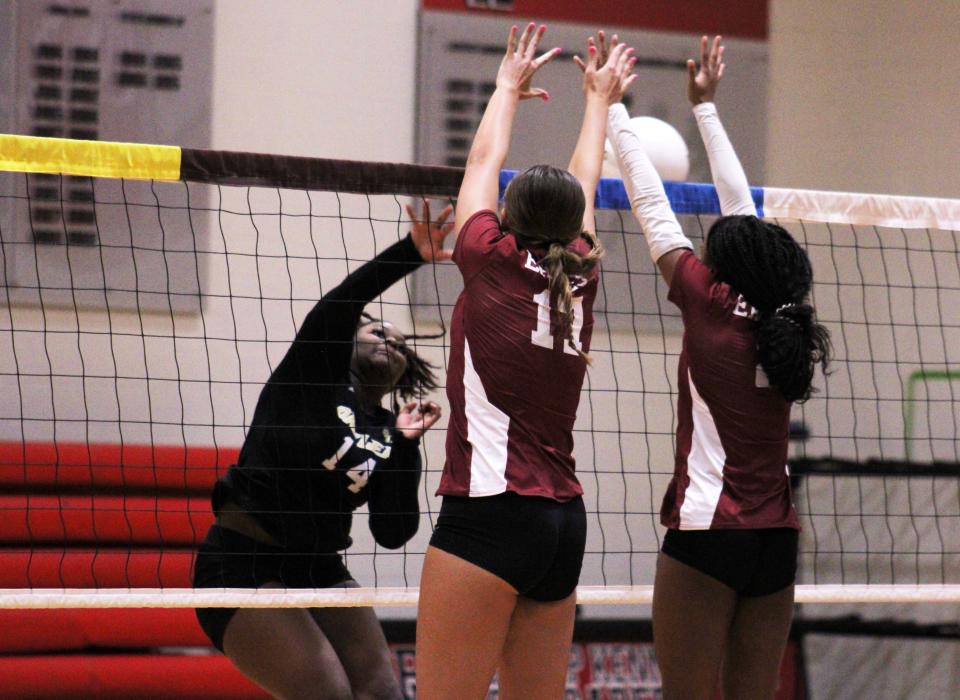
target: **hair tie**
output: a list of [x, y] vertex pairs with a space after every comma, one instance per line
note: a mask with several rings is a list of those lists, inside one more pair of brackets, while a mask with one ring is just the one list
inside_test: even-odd
[[796, 308], [797, 305], [794, 303], [787, 303], [780, 306], [775, 310], [774, 315], [781, 315], [781, 312], [789, 309]]
[[788, 303], [782, 305], [776, 309], [773, 315], [774, 317], [778, 317], [802, 332], [803, 328], [799, 322], [794, 318], [781, 312], [783, 312], [796, 307], [796, 303]]

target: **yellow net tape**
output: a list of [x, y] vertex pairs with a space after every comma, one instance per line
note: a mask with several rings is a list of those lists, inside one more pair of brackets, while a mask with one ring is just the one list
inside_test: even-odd
[[0, 134], [0, 170], [5, 171], [61, 174], [113, 178], [165, 180], [180, 180], [181, 148], [174, 146], [169, 146], [89, 141]]

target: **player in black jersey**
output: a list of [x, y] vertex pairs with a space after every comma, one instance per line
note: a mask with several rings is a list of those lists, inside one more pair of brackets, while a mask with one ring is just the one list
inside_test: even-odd
[[[396, 326], [364, 314], [364, 306], [425, 261], [449, 260], [451, 254], [441, 246], [451, 227], [449, 206], [431, 223], [426, 201], [420, 218], [407, 206], [413, 225], [410, 235], [346, 277], [314, 306], [303, 322], [292, 345], [263, 388], [238, 462], [216, 484], [212, 500], [217, 519], [200, 547], [194, 573], [195, 587], [319, 588], [357, 586], [338, 552], [351, 546], [352, 511], [368, 502], [370, 531], [381, 546], [398, 549], [414, 535], [419, 526], [420, 436], [440, 418], [440, 408], [435, 402], [410, 400], [436, 386], [432, 366], [415, 353]], [[212, 641], [246, 675], [279, 698], [400, 698], [400, 688], [392, 670], [387, 643], [371, 608], [281, 609], [240, 609], [204, 608], [197, 611], [199, 622]], [[380, 405], [387, 395], [393, 396], [393, 412]]]

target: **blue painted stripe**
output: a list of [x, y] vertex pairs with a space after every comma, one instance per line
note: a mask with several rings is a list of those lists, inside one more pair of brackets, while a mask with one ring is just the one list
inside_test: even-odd
[[[673, 211], [677, 214], [694, 214], [717, 215], [721, 214], [719, 199], [714, 185], [699, 183], [665, 182], [664, 187]], [[630, 205], [623, 182], [619, 179], [611, 178], [602, 178], [597, 186], [596, 209], [630, 210]], [[751, 193], [759, 215], [763, 217], [763, 188], [751, 188]], [[500, 195], [501, 199], [508, 183], [518, 172], [505, 170], [500, 172]]]

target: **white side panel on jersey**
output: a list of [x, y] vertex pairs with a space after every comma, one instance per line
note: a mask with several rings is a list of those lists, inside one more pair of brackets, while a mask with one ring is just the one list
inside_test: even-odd
[[691, 448], [687, 460], [687, 470], [689, 481], [680, 511], [680, 529], [709, 529], [720, 498], [723, 485], [723, 470], [726, 458], [715, 423], [707, 405], [699, 394], [688, 369], [687, 377], [691, 397], [693, 428]]
[[473, 365], [469, 342], [464, 337], [464, 378], [465, 415], [467, 420], [467, 437], [472, 447], [470, 471], [470, 496], [486, 496], [504, 493], [507, 486], [506, 473], [509, 424], [509, 416], [489, 402], [480, 378]]

